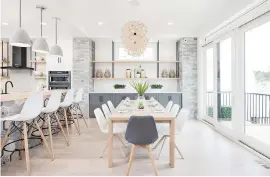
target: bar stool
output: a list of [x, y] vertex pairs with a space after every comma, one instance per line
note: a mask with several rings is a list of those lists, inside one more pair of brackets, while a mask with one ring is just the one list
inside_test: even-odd
[[1, 118], [1, 121], [11, 121], [10, 125], [4, 137], [1, 141], [1, 152], [8, 138], [10, 132], [12, 128], [12, 124], [13, 122], [17, 122], [23, 126], [24, 145], [26, 162], [27, 174], [28, 175], [30, 175], [30, 161], [28, 144], [27, 127], [26, 122], [33, 121], [38, 129], [44, 144], [47, 150], [50, 155], [52, 160], [54, 160], [53, 155], [50, 149], [43, 133], [40, 127], [35, 118], [40, 114], [43, 106], [43, 94], [42, 92], [38, 92], [34, 94], [30, 96], [29, 96], [25, 102], [20, 114], [3, 118]]
[[79, 121], [78, 109], [79, 110], [80, 110], [81, 115], [86, 125], [86, 127], [88, 127], [85, 117], [83, 115], [82, 111], [80, 107], [80, 103], [81, 103], [83, 99], [83, 95], [84, 93], [83, 88], [82, 88], [78, 90], [76, 94], [75, 99], [73, 101], [73, 108], [75, 109], [77, 120], [77, 122], [79, 130], [80, 130]]
[[72, 113], [72, 110], [69, 108], [72, 106], [74, 94], [72, 89], [69, 89], [66, 94], [63, 102], [61, 102], [59, 107], [64, 111], [64, 115], [66, 124], [67, 136], [69, 142], [69, 129], [67, 115], [66, 111], [68, 110], [70, 111], [72, 120], [74, 123], [78, 133], [80, 136], [80, 132], [78, 128]]
[[68, 146], [69, 146], [69, 142], [67, 138], [61, 123], [58, 117], [57, 112], [58, 109], [60, 105], [62, 93], [60, 91], [54, 90], [56, 91], [53, 91], [50, 97], [46, 107], [42, 109], [42, 113], [46, 115], [44, 116], [47, 116], [47, 121], [49, 132], [50, 140], [51, 150], [54, 157], [53, 144], [52, 138], [51, 123], [51, 116], [54, 116], [56, 118], [58, 125], [59, 126], [64, 137]]

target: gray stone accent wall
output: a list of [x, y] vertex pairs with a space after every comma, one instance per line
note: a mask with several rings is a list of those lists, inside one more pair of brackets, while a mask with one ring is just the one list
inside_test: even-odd
[[73, 38], [73, 63], [72, 84], [72, 88], [75, 90], [82, 88], [84, 88], [84, 94], [83, 101], [80, 105], [81, 108], [83, 112], [85, 118], [89, 118], [89, 92], [93, 91], [92, 67], [93, 53], [93, 46], [94, 48], [93, 41], [89, 38], [83, 38], [79, 37], [77, 38]]
[[189, 109], [190, 113], [188, 118], [197, 118], [197, 38], [187, 37], [189, 38], [183, 38], [179, 40], [179, 50], [178, 48], [180, 62], [179, 63], [179, 69], [181, 81], [180, 86], [181, 90], [183, 93], [183, 107]]

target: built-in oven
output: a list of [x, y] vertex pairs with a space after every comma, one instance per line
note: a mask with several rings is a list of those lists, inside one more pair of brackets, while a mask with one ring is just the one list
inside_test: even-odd
[[49, 85], [49, 90], [60, 89], [70, 89], [71, 87], [71, 72], [69, 71], [49, 71], [48, 76], [49, 74], [48, 87]]

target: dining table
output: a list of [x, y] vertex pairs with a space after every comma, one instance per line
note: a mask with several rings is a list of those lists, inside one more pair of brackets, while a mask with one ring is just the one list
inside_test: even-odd
[[[175, 117], [169, 112], [165, 110], [165, 109], [158, 101], [154, 100], [144, 100], [142, 101], [125, 99], [124, 101], [123, 99], [109, 117], [108, 122], [108, 167], [111, 168], [113, 167], [113, 128], [114, 124], [119, 123], [128, 123], [130, 117], [133, 116], [149, 116], [147, 115], [153, 116], [156, 123], [170, 124], [169, 125], [169, 132], [170, 136], [169, 145], [169, 166], [174, 169], [175, 163]], [[138, 103], [143, 101], [144, 109], [138, 109]], [[139, 126], [138, 129], [140, 128]]]

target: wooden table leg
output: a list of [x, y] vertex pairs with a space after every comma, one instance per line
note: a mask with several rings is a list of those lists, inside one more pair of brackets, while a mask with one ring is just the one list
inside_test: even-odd
[[113, 162], [112, 155], [113, 157], [113, 124], [112, 120], [108, 120], [108, 167], [111, 168], [112, 168]]
[[175, 147], [174, 149], [175, 141], [175, 121], [173, 118], [170, 123], [170, 167], [173, 168], [174, 168], [175, 162]]

